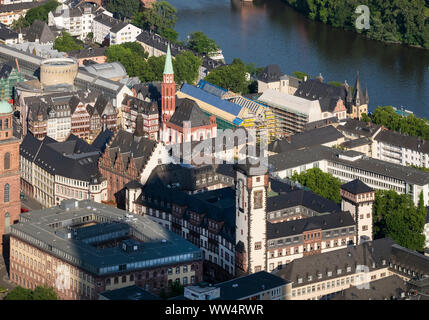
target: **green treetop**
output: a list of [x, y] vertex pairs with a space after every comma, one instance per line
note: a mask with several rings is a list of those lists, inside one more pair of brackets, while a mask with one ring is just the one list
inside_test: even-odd
[[64, 31], [62, 31], [62, 36], [58, 37], [55, 39], [53, 48], [61, 52], [68, 52], [83, 49], [82, 45], [77, 44], [75, 39], [68, 32]]
[[17, 286], [6, 295], [5, 300], [58, 300], [58, 296], [52, 287], [43, 286], [37, 286], [34, 290], [26, 289], [20, 286]]
[[313, 168], [299, 174], [295, 172], [292, 177], [292, 181], [297, 181], [304, 186], [309, 188], [315, 193], [323, 197], [334, 201], [337, 203], [341, 202], [340, 190], [341, 184], [340, 180], [334, 177], [328, 173], [324, 173], [321, 169], [317, 168]]
[[207, 37], [203, 32], [199, 31], [193, 33], [192, 34], [191, 32], [189, 42], [188, 44], [189, 48], [201, 54], [207, 54], [215, 52], [219, 50], [219, 48], [215, 41]]
[[423, 234], [426, 212], [423, 200], [423, 195], [421, 192], [419, 202], [416, 208], [410, 195], [403, 194], [399, 194], [392, 190], [377, 190], [373, 208], [374, 230], [374, 238], [390, 237], [400, 245], [412, 250], [423, 250], [425, 242], [425, 237]]

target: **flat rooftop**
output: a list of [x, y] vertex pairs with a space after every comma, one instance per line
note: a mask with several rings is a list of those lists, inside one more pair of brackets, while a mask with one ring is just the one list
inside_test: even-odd
[[[191, 243], [144, 216], [133, 215], [122, 210], [88, 200], [79, 201], [72, 199], [63, 201], [60, 206], [24, 213], [20, 217], [20, 223], [11, 226], [11, 235], [18, 238], [59, 258], [95, 274], [101, 275], [123, 271], [136, 270], [159, 265], [167, 265], [180, 262], [198, 260], [202, 258], [201, 250]], [[138, 240], [139, 250], [129, 252], [125, 251], [121, 245], [102, 247], [91, 245], [98, 242], [117, 239], [121, 242], [124, 237]], [[80, 229], [75, 227], [86, 225]]]

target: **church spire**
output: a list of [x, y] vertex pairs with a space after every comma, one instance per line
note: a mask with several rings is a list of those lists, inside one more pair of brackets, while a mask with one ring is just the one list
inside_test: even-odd
[[359, 71], [358, 70], [356, 80], [353, 97], [353, 101], [354, 105], [359, 106], [363, 104], [364, 103], [363, 94], [360, 81]]
[[163, 81], [161, 85], [161, 93], [162, 97], [161, 108], [161, 117], [160, 122], [164, 122], [167, 123], [174, 113], [175, 109], [175, 96], [176, 88], [174, 78], [174, 72], [172, 62], [172, 58], [171, 53], [170, 44], [168, 44], [163, 77]]
[[170, 48], [170, 44], [168, 44], [167, 52], [166, 57], [165, 65], [164, 68], [164, 72], [162, 73], [170, 75], [174, 74], [174, 72], [172, 62], [171, 52]]

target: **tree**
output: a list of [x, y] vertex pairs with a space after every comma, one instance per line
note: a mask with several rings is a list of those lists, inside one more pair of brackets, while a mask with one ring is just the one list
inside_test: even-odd
[[29, 26], [29, 24], [25, 18], [26, 17], [22, 16], [18, 19], [13, 21], [11, 25], [11, 28], [16, 31], [20, 31], [20, 30]]
[[418, 118], [413, 114], [406, 116], [401, 115], [395, 112], [392, 106], [386, 106], [384, 107], [379, 107], [375, 109], [371, 116], [367, 116], [362, 120], [366, 121], [370, 121], [376, 124], [384, 126], [391, 130], [395, 131], [412, 136], [416, 136], [425, 139], [429, 139], [429, 127], [428, 123], [426, 119]]
[[199, 31], [190, 34], [190, 38], [188, 44], [189, 48], [201, 54], [207, 54], [215, 52], [219, 50], [219, 48], [215, 41], [207, 37], [203, 32]]
[[173, 61], [173, 66], [175, 74], [175, 79], [176, 83], [181, 83], [186, 82], [192, 84], [198, 79], [199, 69], [202, 63], [202, 57], [197, 57], [190, 51], [183, 51], [177, 55]]
[[412, 250], [423, 250], [425, 242], [425, 237], [423, 234], [425, 219], [427, 213], [423, 200], [423, 195], [421, 192], [417, 208], [416, 208], [410, 195], [404, 194], [399, 194], [392, 190], [385, 191], [377, 190], [373, 208], [374, 230], [374, 238], [390, 237], [400, 245]]
[[32, 293], [32, 300], [58, 300], [58, 296], [54, 289], [52, 287], [44, 286], [37, 286]]
[[33, 290], [24, 288], [20, 286], [18, 286], [11, 290], [5, 298], [5, 300], [58, 300], [58, 295], [52, 287], [44, 286], [38, 286]]
[[94, 36], [93, 32], [89, 32], [86, 37], [86, 41], [90, 42], [91, 44], [93, 41]]
[[48, 13], [56, 9], [60, 4], [55, 0], [49, 0], [49, 1], [45, 3], [42, 5], [32, 8], [26, 13], [25, 18], [26, 22], [28, 26], [32, 24], [37, 19], [43, 21], [48, 22]]
[[248, 93], [249, 88], [248, 87], [250, 83], [246, 78], [246, 69], [243, 63], [240, 59], [234, 59], [231, 65], [227, 65], [221, 66], [212, 70], [205, 78], [206, 81], [221, 87], [232, 91], [236, 93], [240, 93], [244, 94]]
[[[290, 0], [283, 0], [288, 4], [309, 17], [310, 19], [317, 20], [336, 27], [354, 31], [372, 39], [383, 41], [401, 43], [424, 46], [425, 42], [423, 34], [426, 19], [429, 14], [425, 5], [426, 0], [396, 0], [392, 1], [370, 0], [356, 1], [358, 0], [308, 0], [304, 1]], [[355, 23], [358, 16], [354, 11], [360, 3], [366, 5], [370, 8], [371, 16], [371, 26], [369, 30], [365, 29], [361, 30], [356, 28]]]
[[133, 52], [139, 55], [141, 58], [146, 59], [148, 58], [148, 54], [140, 44], [135, 42], [126, 42], [121, 45], [123, 48], [127, 48], [131, 50]]
[[179, 283], [180, 282], [171, 282], [173, 283], [169, 284], [169, 297], [175, 297], [181, 295], [183, 295], [184, 291], [184, 286]]
[[55, 39], [53, 48], [61, 52], [68, 52], [82, 49], [83, 48], [81, 45], [77, 44], [74, 38], [68, 32], [64, 31], [62, 31], [62, 36], [58, 37]]
[[153, 30], [161, 35], [165, 32], [168, 32], [168, 29], [174, 29], [177, 19], [176, 14], [177, 10], [170, 4], [166, 1], [161, 1], [153, 4], [151, 8], [144, 9], [142, 13], [135, 16], [132, 23], [141, 28]]
[[26, 289], [20, 286], [17, 286], [6, 295], [5, 300], [31, 300], [31, 291], [30, 289]]
[[113, 13], [114, 17], [118, 19], [131, 18], [135, 15], [133, 14], [138, 11], [140, 6], [140, 0], [109, 0], [107, 4], [106, 8], [109, 12]]
[[309, 188], [315, 193], [323, 197], [334, 201], [337, 203], [341, 203], [340, 188], [341, 184], [340, 180], [334, 177], [328, 173], [324, 173], [321, 169], [317, 168], [313, 168], [299, 174], [295, 172], [292, 177], [292, 181], [297, 181], [304, 186]]
[[136, 76], [140, 77], [141, 71], [145, 69], [144, 64], [146, 63], [145, 58], [145, 53], [141, 51], [142, 49], [141, 45], [135, 44], [140, 47], [140, 49], [133, 44], [125, 44], [117, 45], [113, 45], [109, 47], [106, 51], [107, 62], [112, 62], [119, 61], [124, 67], [127, 73], [131, 78]]
[[294, 71], [296, 72], [293, 72], [293, 75], [297, 78], [303, 80], [305, 76], [306, 77], [309, 79], [311, 77], [306, 73], [298, 71]]
[[179, 34], [174, 29], [170, 28], [167, 28], [161, 31], [161, 35], [168, 40], [175, 43], [179, 44], [178, 37]]

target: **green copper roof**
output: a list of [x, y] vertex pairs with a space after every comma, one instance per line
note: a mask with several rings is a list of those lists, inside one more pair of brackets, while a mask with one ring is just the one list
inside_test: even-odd
[[0, 114], [5, 114], [14, 112], [13, 111], [11, 105], [6, 101], [2, 100], [1, 102], [0, 100]]
[[170, 48], [170, 44], [168, 44], [167, 52], [166, 57], [164, 72], [162, 73], [167, 74], [174, 74], [174, 72], [172, 64], [172, 60]]

